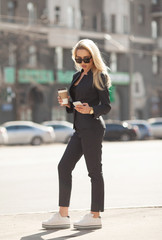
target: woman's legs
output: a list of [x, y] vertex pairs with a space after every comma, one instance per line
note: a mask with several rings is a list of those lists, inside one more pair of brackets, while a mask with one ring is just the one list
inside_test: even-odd
[[72, 177], [71, 173], [79, 159], [81, 158], [82, 154], [82, 147], [80, 138], [76, 132], [75, 132], [70, 141], [66, 149], [58, 166], [59, 180], [59, 200], [60, 212], [61, 216], [67, 216], [68, 214], [68, 209], [70, 201], [71, 192], [72, 184]]
[[82, 145], [83, 151], [85, 158], [87, 167], [89, 174], [90, 179], [91, 177], [91, 187], [91, 212], [96, 219], [99, 215], [99, 211], [104, 211], [104, 183], [103, 179], [101, 158], [102, 154], [102, 142], [104, 133], [104, 129], [97, 129], [93, 130], [89, 129], [89, 130], [83, 132], [81, 137], [82, 141]]

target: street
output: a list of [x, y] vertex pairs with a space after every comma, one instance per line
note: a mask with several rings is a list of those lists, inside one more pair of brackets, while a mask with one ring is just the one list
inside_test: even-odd
[[[58, 188], [57, 165], [61, 157], [66, 146], [65, 144], [54, 144], [50, 145], [43, 145], [38, 147], [28, 146], [0, 146], [0, 214], [10, 214], [32, 212], [46, 212], [56, 210], [58, 203]], [[113, 208], [147, 206], [162, 206], [162, 153], [161, 148], [162, 144], [162, 140], [152, 140], [148, 141], [116, 142], [103, 142], [103, 169], [105, 184], [105, 208]], [[71, 201], [71, 209], [90, 209], [90, 182], [84, 162], [84, 157], [77, 165], [73, 173], [73, 185]]]

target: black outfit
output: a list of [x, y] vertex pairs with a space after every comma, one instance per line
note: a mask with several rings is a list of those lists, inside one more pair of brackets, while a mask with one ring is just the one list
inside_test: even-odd
[[93, 84], [93, 74], [91, 69], [86, 76], [85, 74], [77, 86], [74, 86], [74, 83], [78, 80], [80, 76], [82, 71], [74, 74], [72, 82], [70, 86], [69, 91], [72, 101], [80, 101], [83, 103], [88, 103], [94, 110], [94, 114], [82, 114], [76, 111], [73, 105], [70, 101], [71, 108], [66, 108], [68, 113], [74, 113], [74, 124], [75, 132], [70, 141], [58, 166], [59, 176], [59, 206], [69, 207], [72, 183], [72, 171], [82, 155], [84, 155], [89, 175], [91, 179], [92, 187], [91, 195], [92, 199], [91, 210], [95, 212], [104, 211], [104, 183], [102, 173], [102, 165], [101, 161], [102, 151], [102, 142], [105, 129], [105, 125], [101, 115], [108, 113], [111, 109], [108, 89], [105, 84], [105, 78], [103, 74], [101, 74], [102, 79], [105, 86], [103, 90], [96, 89]]

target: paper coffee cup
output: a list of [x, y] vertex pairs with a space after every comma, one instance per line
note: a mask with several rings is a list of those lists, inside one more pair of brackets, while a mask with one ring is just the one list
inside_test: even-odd
[[61, 97], [63, 105], [64, 104], [68, 104], [68, 93], [67, 88], [61, 88], [63, 89], [58, 89], [58, 95]]

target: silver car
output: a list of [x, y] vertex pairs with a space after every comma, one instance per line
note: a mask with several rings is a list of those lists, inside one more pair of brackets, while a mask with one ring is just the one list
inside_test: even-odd
[[0, 145], [7, 144], [8, 141], [8, 137], [6, 129], [4, 127], [0, 126]]
[[8, 144], [24, 144], [39, 145], [43, 143], [53, 143], [55, 139], [55, 136], [54, 131], [52, 127], [46, 127], [36, 123], [29, 121], [10, 121], [12, 122], [7, 122], [2, 125], [2, 126], [6, 128], [8, 137]]
[[139, 130], [138, 138], [139, 140], [143, 140], [150, 139], [152, 136], [150, 124], [145, 120], [141, 119], [136, 119], [134, 120], [129, 120], [125, 121], [127, 122], [133, 126], [137, 126]]
[[160, 118], [154, 118], [148, 119], [148, 121], [151, 127], [152, 136], [155, 138], [162, 138], [162, 117], [158, 117]]
[[74, 132], [73, 125], [73, 124], [67, 121], [48, 121], [41, 123], [46, 126], [50, 126], [53, 127], [53, 128], [55, 132], [56, 138], [55, 140], [56, 142], [67, 143], [70, 139]]

